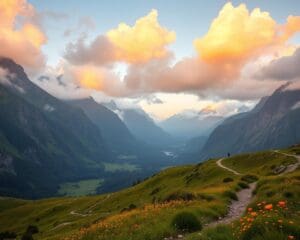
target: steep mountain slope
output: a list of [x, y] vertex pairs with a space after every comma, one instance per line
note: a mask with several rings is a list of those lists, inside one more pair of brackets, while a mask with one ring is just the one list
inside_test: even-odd
[[185, 139], [189, 139], [200, 136], [208, 136], [214, 129], [217, 126], [223, 121], [223, 117], [219, 116], [202, 116], [201, 113], [191, 116], [186, 115], [183, 113], [179, 113], [165, 120], [159, 124], [165, 131], [177, 137]]
[[149, 115], [141, 109], [134, 109], [126, 108], [122, 109], [117, 106], [114, 101], [108, 103], [104, 103], [104, 105], [113, 111], [115, 111], [121, 118], [130, 131], [137, 139], [154, 146], [166, 146], [173, 143], [174, 139], [167, 133], [157, 125]]
[[[222, 160], [222, 165], [242, 174], [237, 175], [219, 166], [216, 159], [193, 165], [169, 168], [130, 188], [110, 194], [77, 198], [54, 198], [35, 201], [28, 201], [4, 198], [0, 198], [0, 219], [6, 219], [0, 226], [0, 232], [9, 231], [15, 232], [20, 236], [26, 229], [29, 224], [36, 225], [40, 230], [35, 239], [75, 239], [90, 240], [94, 239], [111, 240], [131, 239], [136, 240], [144, 239], [153, 240], [168, 238], [177, 239], [178, 234], [185, 234], [184, 239], [202, 240], [215, 239], [229, 240], [264, 239], [288, 239], [289, 234], [298, 239], [300, 232], [298, 223], [300, 219], [298, 214], [299, 208], [299, 188], [296, 187], [299, 183], [300, 169], [284, 174], [274, 171], [279, 168], [287, 168], [297, 162], [297, 158], [284, 154], [287, 152], [292, 155], [299, 153], [300, 146], [277, 152], [271, 151], [236, 156]], [[252, 211], [243, 213], [244, 217], [232, 222], [233, 225], [214, 226], [227, 214], [228, 208], [241, 190], [248, 187], [249, 183], [257, 180], [255, 192], [255, 198], [250, 199], [250, 206]], [[201, 222], [204, 229], [193, 234], [178, 230], [172, 223], [173, 217], [182, 212], [190, 212]], [[244, 225], [244, 219], [251, 219], [251, 223], [247, 229], [240, 231]], [[271, 204], [275, 211], [259, 210], [260, 206], [264, 207]], [[277, 205], [279, 200], [286, 208], [280, 209]], [[273, 237], [268, 237], [269, 232], [273, 233]], [[271, 223], [265, 228], [267, 221]]]
[[172, 140], [170, 135], [169, 135], [159, 127], [155, 124], [155, 123], [146, 113], [141, 110], [131, 109], [125, 109], [123, 112], [123, 119], [125, 123], [130, 130], [137, 138], [146, 142], [152, 145], [169, 144]]
[[228, 153], [234, 153], [249, 152], [272, 148], [282, 148], [300, 142], [300, 110], [299, 106], [300, 96], [300, 90], [292, 87], [288, 85], [284, 85], [275, 91], [270, 97], [262, 99], [262, 101], [250, 112], [231, 117], [213, 131], [202, 150], [201, 157], [203, 159], [214, 157], [223, 156]]
[[82, 109], [84, 112], [100, 130], [106, 143], [108, 144], [110, 148], [119, 153], [131, 153], [135, 150], [137, 142], [126, 126], [118, 116], [118, 115], [113, 112], [104, 106], [96, 102], [91, 97], [86, 99], [80, 99], [69, 101], [69, 103]]
[[0, 58], [0, 67], [10, 73], [5, 80], [2, 79], [0, 87], [0, 103], [1, 107], [0, 118], [0, 149], [1, 153], [0, 166], [0, 193], [5, 195], [20, 196], [32, 198], [52, 195], [56, 192], [59, 182], [76, 179], [99, 176], [103, 167], [101, 163], [104, 159], [108, 160], [110, 156], [100, 133], [96, 126], [89, 120], [81, 110], [64, 103], [50, 95], [32, 83], [27, 77], [22, 67], [8, 59]]

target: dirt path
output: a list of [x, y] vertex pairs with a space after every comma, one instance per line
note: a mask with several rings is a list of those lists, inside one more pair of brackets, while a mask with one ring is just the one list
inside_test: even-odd
[[52, 231], [57, 229], [71, 224], [71, 222], [66, 222], [62, 223], [49, 230], [50, 231]]
[[[236, 201], [232, 201], [229, 207], [229, 211], [225, 217], [211, 223], [204, 225], [204, 227], [213, 227], [219, 224], [228, 224], [240, 217], [245, 211], [247, 207], [252, 200], [252, 193], [253, 191], [256, 187], [256, 182], [254, 183], [249, 184], [249, 188], [243, 189], [237, 193], [238, 200]], [[223, 165], [222, 162], [223, 158], [217, 161], [216, 164], [220, 167], [227, 170], [236, 175], [242, 175], [242, 174], [230, 168]], [[165, 238], [164, 240], [183, 240], [185, 236], [181, 235], [176, 236], [178, 237]]]
[[88, 208], [84, 211], [87, 212], [86, 214], [77, 212], [74, 210], [73, 209], [70, 213], [70, 215], [74, 215], [82, 217], [86, 217], [92, 214], [93, 210], [91, 210], [101, 203], [110, 198], [112, 194], [108, 194], [105, 198], [98, 202], [97, 202], [89, 207], [90, 208]]
[[[252, 193], [256, 187], [257, 182], [256, 182], [249, 184], [249, 188], [245, 189], [243, 189], [237, 193], [238, 200], [236, 201], [232, 201], [229, 207], [229, 211], [228, 213], [225, 217], [213, 222], [206, 225], [203, 227], [213, 227], [219, 224], [228, 224], [235, 220], [241, 216], [242, 216], [250, 202], [252, 201], [253, 197]], [[300, 155], [296, 155], [284, 153], [277, 150], [274, 150], [274, 152], [289, 156], [295, 157], [298, 161], [294, 164], [288, 165], [286, 168], [279, 176], [282, 175], [295, 171], [300, 165]], [[230, 168], [223, 165], [222, 161], [224, 158], [217, 160], [216, 164], [220, 167], [229, 171], [236, 175], [242, 175], [242, 174]], [[163, 240], [184, 240], [184, 236], [182, 235], [178, 235], [177, 237], [166, 238]]]
[[295, 157], [297, 159], [297, 163], [288, 165], [287, 167], [286, 165], [286, 169], [281, 173], [278, 175], [284, 175], [284, 174], [292, 172], [296, 170], [300, 165], [300, 155], [295, 155], [282, 152], [278, 151], [279, 150], [274, 150], [274, 152], [285, 155], [286, 156]]
[[225, 158], [220, 158], [222, 159], [219, 159], [216, 163], [218, 166], [224, 169], [226, 169], [226, 170], [231, 172], [235, 174], [236, 175], [242, 175], [242, 174], [234, 170], [223, 165], [222, 162], [224, 159]]
[[252, 194], [253, 191], [256, 187], [256, 182], [254, 183], [249, 184], [249, 188], [243, 189], [237, 193], [238, 200], [236, 201], [232, 201], [229, 207], [229, 210], [227, 214], [224, 218], [220, 218], [220, 219], [205, 226], [210, 227], [211, 227], [215, 226], [219, 224], [228, 224], [237, 219], [244, 213], [247, 207], [252, 200], [253, 195]]

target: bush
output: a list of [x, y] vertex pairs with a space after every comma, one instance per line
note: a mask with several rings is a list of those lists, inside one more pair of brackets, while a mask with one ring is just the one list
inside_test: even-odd
[[238, 198], [235, 192], [229, 191], [225, 191], [223, 194], [224, 197], [229, 198], [233, 200], [236, 200], [237, 202]]
[[132, 202], [127, 208], [123, 208], [121, 211], [121, 213], [126, 211], [130, 211], [138, 207], [134, 204]]
[[211, 201], [215, 199], [216, 198], [212, 195], [206, 194], [200, 194], [198, 195], [200, 199], [208, 201]]
[[249, 188], [249, 185], [247, 183], [243, 182], [238, 182], [238, 186], [243, 189]]
[[189, 212], [181, 212], [177, 214], [176, 214], [172, 221], [172, 226], [176, 229], [182, 231], [192, 232], [201, 230], [202, 229], [202, 225], [194, 214]]
[[227, 177], [223, 179], [223, 182], [226, 183], [234, 181], [232, 178], [228, 177]]
[[294, 196], [295, 195], [291, 192], [287, 192], [289, 191], [285, 192], [284, 193], [284, 197], [289, 198], [293, 198]]
[[196, 199], [196, 198], [195, 194], [194, 194], [190, 192], [186, 192], [176, 191], [178, 192], [174, 192], [168, 195], [164, 200], [166, 202], [174, 201], [176, 200], [191, 201], [195, 199]]
[[242, 175], [241, 180], [247, 182], [248, 183], [252, 183], [257, 181], [258, 179], [258, 177], [254, 175], [253, 175], [248, 174], [243, 176]]
[[27, 232], [33, 234], [35, 234], [39, 232], [38, 227], [33, 225], [29, 225], [27, 228]]
[[27, 228], [26, 232], [23, 235], [21, 239], [22, 240], [33, 240], [33, 239], [32, 235], [37, 233], [39, 232], [38, 227], [33, 225], [29, 225]]
[[17, 236], [15, 232], [4, 231], [6, 232], [1, 232], [0, 235], [0, 240], [9, 239], [15, 239]]
[[21, 239], [22, 240], [33, 240], [32, 234], [30, 233], [26, 233], [28, 232], [24, 233], [24, 234]]
[[150, 194], [150, 195], [154, 195], [160, 191], [160, 188], [157, 188], [153, 189], [151, 193]]

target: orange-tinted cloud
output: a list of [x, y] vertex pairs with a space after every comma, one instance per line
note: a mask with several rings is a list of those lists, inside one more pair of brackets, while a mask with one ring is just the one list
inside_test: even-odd
[[[117, 90], [113, 94], [130, 95], [158, 92], [191, 92], [199, 94], [209, 92], [213, 89], [219, 92], [223, 91], [227, 97], [242, 98], [240, 91], [232, 87], [234, 82], [238, 84], [242, 72], [251, 64], [256, 66], [259, 58], [266, 55], [272, 56], [276, 51], [281, 57], [288, 48], [286, 42], [300, 30], [300, 16], [289, 16], [286, 23], [282, 25], [278, 24], [269, 14], [257, 8], [250, 12], [244, 4], [234, 7], [231, 3], [227, 3], [220, 11], [218, 16], [214, 19], [207, 33], [201, 38], [197, 39], [193, 42], [199, 56], [182, 59], [171, 67], [172, 56], [166, 46], [175, 40], [175, 34], [160, 26], [157, 20], [157, 13], [154, 9], [146, 16], [136, 21], [135, 25], [131, 27], [125, 24], [121, 24], [115, 29], [110, 31], [104, 36], [100, 36], [88, 46], [81, 43], [73, 45], [72, 51], [67, 52], [68, 60], [73, 63], [80, 64], [92, 64], [100, 66], [108, 62], [125, 61], [128, 65], [127, 74], [122, 81], [103, 81], [108, 85], [117, 83]], [[245, 81], [253, 81], [248, 77], [239, 84], [250, 87], [255, 91], [255, 86], [260, 82], [256, 81], [254, 85]], [[272, 88], [273, 84], [263, 84], [263, 90]], [[113, 89], [113, 87], [103, 87], [102, 92], [106, 89]], [[243, 93], [248, 96], [246, 87]], [[252, 94], [251, 98], [258, 96]], [[226, 87], [231, 90], [225, 91]]]
[[167, 56], [168, 52], [166, 48], [167, 45], [175, 41], [176, 36], [175, 32], [168, 30], [160, 25], [157, 19], [158, 15], [157, 10], [152, 10], [148, 15], [137, 20], [134, 26], [129, 26], [125, 23], [120, 23], [118, 27], [107, 32], [107, 38], [111, 41], [115, 48], [115, 55], [117, 60], [119, 60], [131, 63], [135, 63], [146, 62], [152, 59], [157, 59], [162, 58]]
[[[30, 18], [31, 18], [35, 15], [35, 11], [32, 5], [31, 5], [24, 0], [4, 0], [0, 2], [0, 56], [8, 57], [13, 59], [20, 64], [26, 67], [33, 68], [38, 68], [42, 66], [44, 62], [44, 57], [41, 51], [41, 46], [46, 43], [46, 37], [39, 27], [30, 22]], [[15, 25], [18, 24], [18, 27]], [[22, 17], [20, 21], [20, 17]]]
[[167, 57], [170, 53], [167, 48], [167, 45], [175, 41], [176, 36], [175, 32], [168, 30], [160, 25], [157, 18], [158, 14], [156, 10], [152, 10], [148, 15], [138, 19], [132, 27], [124, 23], [120, 23], [118, 27], [107, 32], [106, 35], [99, 35], [89, 44], [85, 44], [84, 39], [79, 39], [77, 42], [69, 44], [66, 49], [65, 58], [70, 62], [74, 64], [84, 64], [91, 63], [97, 65], [101, 65], [113, 62], [120, 61], [132, 64], [143, 63], [147, 62], [153, 59], [159, 59]]
[[263, 53], [266, 48], [284, 44], [295, 33], [300, 30], [300, 17], [289, 16], [286, 24], [282, 26], [278, 25], [268, 12], [264, 12], [257, 8], [250, 12], [248, 10], [245, 3], [235, 7], [230, 3], [226, 3], [219, 13], [218, 17], [213, 20], [209, 30], [205, 36], [194, 41], [194, 45], [199, 54], [200, 57], [203, 61], [214, 64], [225, 64], [227, 63], [242, 64], [250, 58], [255, 57]]
[[64, 73], [65, 77], [75, 81], [76, 84], [83, 88], [92, 90], [92, 89], [104, 92], [112, 96], [122, 96], [125, 92], [121, 83], [119, 82], [117, 77], [106, 69], [97, 67], [90, 65], [79, 66], [73, 67], [69, 66], [65, 66], [65, 71]]
[[75, 74], [78, 81], [80, 85], [84, 88], [100, 90], [103, 90], [103, 83], [104, 77], [102, 72], [98, 70], [98, 71], [89, 67], [84, 67], [86, 68], [81, 68], [75, 71]]

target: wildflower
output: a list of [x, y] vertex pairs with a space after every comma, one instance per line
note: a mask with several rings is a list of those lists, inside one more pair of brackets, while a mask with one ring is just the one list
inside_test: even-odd
[[267, 204], [266, 206], [265, 204], [265, 209], [268, 210], [272, 210], [273, 206], [272, 204]]
[[251, 215], [251, 216], [256, 217], [257, 215], [257, 213], [256, 212], [252, 212]]
[[286, 206], [286, 202], [284, 201], [279, 201], [278, 203], [279, 207], [285, 207]]
[[252, 208], [248, 208], [248, 212], [252, 212], [253, 209]]

